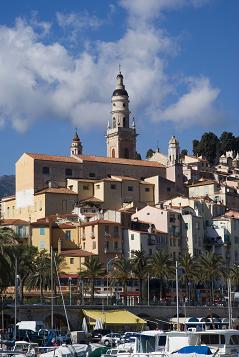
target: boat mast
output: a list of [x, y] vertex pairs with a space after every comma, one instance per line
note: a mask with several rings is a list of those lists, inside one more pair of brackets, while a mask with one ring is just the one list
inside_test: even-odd
[[178, 263], [176, 260], [176, 295], [177, 311], [177, 329], [179, 332], [179, 296], [178, 281]]

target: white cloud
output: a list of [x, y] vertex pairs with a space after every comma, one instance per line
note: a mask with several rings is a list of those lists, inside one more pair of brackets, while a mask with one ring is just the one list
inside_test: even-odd
[[168, 120], [176, 122], [182, 125], [205, 124], [212, 121], [219, 116], [214, 107], [214, 103], [218, 96], [220, 91], [216, 88], [213, 88], [207, 78], [201, 78], [197, 79], [190, 79], [190, 88], [188, 92], [180, 97], [177, 102], [171, 105], [166, 109], [160, 113], [159, 117], [164, 120]]
[[[128, 2], [122, 1], [123, 5], [127, 10], [129, 17], [133, 15], [140, 17], [147, 2], [149, 9], [145, 19], [141, 21], [141, 26], [134, 26], [130, 23], [122, 38], [114, 42], [97, 41], [88, 43], [78, 55], [73, 54], [59, 42], [45, 43], [35, 29], [41, 27], [41, 33], [47, 34], [50, 29], [50, 25], [35, 18], [34, 26], [18, 19], [15, 26], [11, 28], [4, 26], [0, 27], [0, 123], [9, 121], [16, 130], [23, 132], [35, 121], [44, 118], [62, 119], [71, 121], [75, 126], [91, 128], [93, 123], [97, 125], [106, 125], [110, 115], [110, 101], [119, 62], [122, 66], [122, 70], [125, 75], [125, 83], [130, 96], [132, 114], [142, 118], [147, 114], [150, 120], [157, 118], [176, 121], [182, 119], [185, 102], [188, 109], [187, 116], [199, 117], [212, 110], [219, 91], [212, 86], [207, 79], [192, 80], [190, 92], [183, 94], [176, 104], [170, 106], [163, 111], [161, 109], [165, 99], [174, 89], [177, 83], [171, 84], [166, 71], [166, 57], [177, 54], [178, 44], [162, 30], [158, 29], [146, 21], [153, 15], [167, 7], [182, 6], [183, 0], [158, 0], [136, 1], [132, 0]], [[87, 26], [87, 21], [83, 20], [86, 16], [57, 14], [58, 22], [67, 31], [74, 28], [76, 32], [81, 30], [82, 26]], [[90, 26], [98, 26], [94, 19]], [[192, 5], [197, 0], [190, 0]]]

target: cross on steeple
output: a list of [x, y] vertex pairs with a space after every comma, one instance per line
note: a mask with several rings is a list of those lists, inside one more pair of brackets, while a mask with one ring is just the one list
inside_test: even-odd
[[121, 65], [119, 63], [119, 73], [121, 73]]

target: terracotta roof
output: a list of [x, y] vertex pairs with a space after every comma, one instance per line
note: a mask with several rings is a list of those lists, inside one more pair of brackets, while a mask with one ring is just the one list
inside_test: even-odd
[[77, 195], [77, 193], [67, 188], [63, 188], [64, 187], [60, 188], [47, 188], [37, 192], [34, 194], [37, 195], [47, 193], [62, 194], [66, 194]]
[[[130, 159], [114, 158], [100, 156], [88, 155], [80, 155], [73, 157], [49, 155], [45, 154], [33, 153], [25, 153], [34, 159], [36, 160], [53, 161], [63, 162], [76, 163], [81, 163], [81, 159], [83, 161], [97, 162], [115, 164], [133, 165], [136, 166], [157, 167], [165, 168], [163, 167], [166, 167], [158, 162], [149, 161], [145, 160], [134, 160]], [[76, 159], [78, 157], [80, 160]]]
[[218, 183], [214, 180], [206, 180], [204, 181], [199, 181], [195, 183], [188, 185], [188, 187], [202, 186], [207, 185], [213, 184], [217, 184]]
[[99, 224], [109, 224], [120, 225], [120, 223], [112, 221], [100, 219], [96, 220], [90, 221], [89, 222], [81, 223], [80, 226], [89, 226]]
[[164, 168], [165, 166], [159, 163], [160, 162], [155, 162], [144, 160], [136, 160], [119, 158], [115, 158], [99, 156], [91, 156], [79, 155], [79, 158], [84, 161], [97, 162], [113, 164], [120, 164], [134, 166], [140, 166]]
[[15, 199], [15, 195], [11, 195], [13, 196], [9, 196], [3, 197], [2, 196], [1, 201], [7, 201], [14, 200]]
[[67, 249], [69, 250], [65, 250], [61, 251], [60, 255], [62, 256], [69, 257], [86, 257], [94, 255], [96, 255], [91, 252], [80, 249]]
[[26, 154], [36, 160], [53, 161], [64, 162], [75, 163], [79, 163], [79, 161], [78, 160], [74, 158], [69, 156], [70, 157], [64, 156], [59, 156], [35, 153], [29, 153], [27, 152]]
[[24, 220], [18, 219], [4, 219], [6, 220], [2, 220], [0, 224], [3, 225], [29, 225], [29, 222]]
[[78, 202], [81, 202], [79, 203], [90, 202], [103, 203], [104, 201], [97, 198], [93, 196], [86, 199], [84, 199]]
[[58, 227], [61, 229], [75, 229], [76, 227], [76, 225], [69, 223], [57, 223]]

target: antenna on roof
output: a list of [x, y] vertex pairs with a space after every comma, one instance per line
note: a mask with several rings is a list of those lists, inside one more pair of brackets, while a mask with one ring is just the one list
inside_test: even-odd
[[121, 75], [121, 65], [119, 63], [119, 72]]

